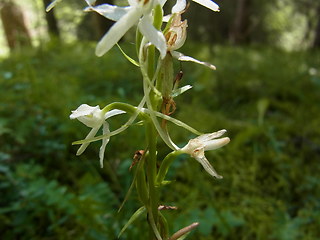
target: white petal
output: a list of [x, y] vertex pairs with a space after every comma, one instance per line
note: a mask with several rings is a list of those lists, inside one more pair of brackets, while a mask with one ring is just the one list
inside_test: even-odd
[[107, 18], [114, 21], [117, 21], [126, 14], [128, 13], [131, 8], [132, 7], [120, 7], [108, 4], [104, 4], [93, 7], [91, 6], [90, 6], [84, 9], [84, 11], [94, 11]]
[[75, 119], [82, 116], [86, 116], [92, 114], [96, 111], [99, 111], [100, 109], [100, 107], [98, 105], [94, 107], [90, 106], [86, 104], [83, 104], [79, 106], [76, 110], [72, 111], [72, 114], [70, 115], [70, 119]]
[[53, 8], [60, 2], [63, 0], [55, 0], [49, 4], [46, 8], [46, 12], [48, 12]]
[[96, 54], [97, 56], [101, 56], [103, 55], [111, 49], [123, 36], [139, 19], [142, 14], [140, 9], [136, 8], [131, 8], [127, 14], [123, 16], [120, 20], [115, 23], [99, 42], [96, 48]]
[[227, 132], [227, 130], [223, 129], [224, 130], [219, 130], [219, 131], [207, 134], [203, 134], [203, 135], [197, 137], [196, 139], [197, 139], [203, 142], [211, 140], [217, 138], [221, 136]]
[[[110, 140], [110, 137], [106, 138], [103, 138], [101, 147], [100, 148], [100, 149], [99, 153], [100, 165], [102, 169], [103, 167], [104, 154], [106, 146]], [[103, 135], [110, 133], [109, 126], [109, 125], [106, 121], [103, 125]]]
[[103, 112], [102, 112], [99, 107], [100, 106], [92, 107], [86, 104], [83, 104], [77, 108], [74, 112], [73, 110], [72, 113], [70, 116], [71, 119], [75, 119], [75, 118], [87, 126], [91, 128], [100, 127], [102, 124], [104, 120]]
[[199, 64], [203, 65], [210, 68], [210, 69], [215, 70], [216, 68], [215, 66], [209, 63], [200, 61], [191, 57], [183, 55], [182, 53], [176, 51], [172, 51], [171, 53], [173, 57], [174, 57], [180, 61], [189, 61]]
[[224, 178], [220, 175], [218, 175], [214, 168], [213, 168], [209, 162], [204, 155], [203, 157], [199, 158], [194, 158], [202, 165], [206, 172], [208, 172], [210, 175], [219, 179]]
[[126, 112], [121, 110], [115, 109], [110, 111], [109, 111], [106, 113], [104, 118], [107, 119], [109, 118], [117, 115], [126, 113]]
[[167, 51], [167, 47], [165, 38], [162, 33], [163, 32], [158, 31], [151, 23], [152, 23], [152, 20], [150, 16], [144, 16], [141, 20], [139, 24], [139, 28], [142, 34], [143, 35], [159, 50], [162, 60], [166, 55]]
[[[77, 155], [81, 155], [86, 149], [90, 143], [83, 143], [79, 148], [76, 154]], [[98, 128], [93, 128], [86, 137], [85, 139], [93, 138], [96, 134], [98, 131], [100, 127], [96, 127]]]
[[220, 11], [219, 8], [219, 6], [214, 2], [210, 0], [191, 0], [201, 5], [210, 9], [211, 10], [216, 11]]
[[210, 150], [214, 150], [222, 147], [230, 142], [230, 139], [227, 137], [225, 137], [223, 138], [211, 140], [205, 143], [205, 146], [204, 150], [206, 151]]
[[186, 0], [177, 0], [175, 5], [173, 7], [171, 12], [174, 13], [178, 13], [184, 11], [186, 8]]

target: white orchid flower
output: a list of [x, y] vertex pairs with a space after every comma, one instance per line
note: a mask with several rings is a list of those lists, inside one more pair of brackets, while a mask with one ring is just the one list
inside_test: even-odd
[[[109, 118], [113, 116], [125, 113], [124, 111], [116, 109], [110, 111], [106, 113], [99, 108], [101, 107], [97, 106], [93, 107], [86, 104], [81, 104], [76, 110], [72, 111], [72, 114], [70, 115], [70, 119], [77, 119], [88, 127], [92, 128], [88, 135], [87, 135], [85, 139], [93, 138], [101, 127], [103, 125], [103, 134], [107, 134], [110, 133], [109, 124], [105, 121]], [[99, 156], [101, 168], [103, 167], [103, 162], [105, 149], [111, 137], [107, 138], [103, 138], [101, 148], [100, 146]], [[83, 143], [78, 150], [76, 154], [81, 155], [85, 150], [88, 147], [89, 143]]]
[[205, 134], [198, 137], [190, 140], [186, 146], [181, 149], [182, 152], [189, 154], [198, 161], [209, 174], [214, 177], [218, 178], [222, 178], [223, 177], [217, 174], [217, 173], [206, 158], [204, 153], [205, 151], [214, 150], [219, 148], [222, 147], [230, 142], [230, 140], [228, 137], [220, 138], [219, 137], [223, 135], [226, 131], [227, 130], [220, 130], [220, 131], [208, 134]]
[[91, 11], [95, 11], [100, 14], [107, 18], [116, 22], [103, 37], [99, 42], [96, 48], [96, 55], [101, 56], [110, 50], [124, 35], [132, 26], [138, 23], [138, 27], [140, 31], [159, 51], [162, 58], [164, 58], [166, 54], [167, 50], [166, 46], [166, 42], [162, 32], [158, 31], [152, 24], [151, 12], [154, 6], [158, 4], [164, 4], [164, 2], [159, 0], [140, 1], [138, 0], [128, 0], [129, 6], [125, 7], [121, 7], [108, 4], [104, 4], [97, 6], [92, 6], [91, 4], [84, 10]]

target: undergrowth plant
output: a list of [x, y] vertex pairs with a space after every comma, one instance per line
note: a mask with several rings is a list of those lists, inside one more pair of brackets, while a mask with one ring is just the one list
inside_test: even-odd
[[[230, 139], [226, 137], [221, 137], [227, 130], [221, 130], [216, 132], [204, 134], [189, 126], [185, 123], [172, 117], [177, 107], [174, 99], [193, 87], [189, 85], [180, 87], [180, 81], [183, 75], [182, 69], [174, 69], [174, 61], [187, 61], [194, 62], [214, 70], [215, 66], [209, 63], [200, 61], [176, 51], [184, 45], [187, 34], [187, 20], [182, 20], [182, 16], [189, 6], [185, 0], [177, 0], [169, 15], [164, 15], [163, 8], [167, 0], [128, 0], [130, 6], [122, 7], [106, 4], [94, 6], [95, 0], [86, 0], [88, 6], [84, 11], [94, 11], [111, 20], [116, 22], [99, 42], [96, 48], [96, 55], [101, 57], [117, 44], [126, 59], [141, 71], [141, 76], [144, 95], [137, 106], [121, 102], [114, 102], [102, 107], [83, 104], [70, 114], [70, 119], [77, 119], [91, 129], [85, 139], [72, 143], [80, 145], [76, 155], [82, 154], [92, 141], [102, 141], [99, 154], [100, 164], [103, 167], [105, 149], [111, 137], [123, 132], [132, 125], [139, 124], [145, 126], [145, 148], [136, 151], [133, 163], [130, 168], [134, 171], [133, 181], [119, 210], [122, 209], [131, 192], [135, 188], [140, 200], [141, 207], [137, 209], [119, 233], [119, 238], [133, 221], [143, 216], [148, 223], [149, 231], [149, 239], [166, 240], [184, 239], [191, 230], [200, 224], [196, 222], [182, 228], [175, 233], [169, 233], [168, 221], [162, 213], [163, 210], [175, 210], [177, 206], [170, 206], [160, 203], [161, 188], [165, 188], [167, 184], [174, 184], [166, 180], [167, 173], [172, 163], [179, 155], [187, 154], [200, 163], [207, 173], [216, 178], [223, 178], [214, 169], [205, 156], [205, 151], [217, 149], [229, 143]], [[136, 35], [135, 44], [138, 61], [127, 55], [117, 43], [129, 29], [136, 25]], [[177, 146], [171, 138], [168, 128], [169, 123], [177, 125], [198, 136], [192, 139], [183, 147]], [[110, 131], [108, 120], [122, 114], [127, 114], [130, 118], [116, 130]], [[157, 157], [164, 155], [158, 153], [157, 146], [159, 141], [163, 141], [171, 150], [162, 160]], [[219, 6], [210, 0], [191, 0], [215, 11], [219, 11]], [[60, 1], [56, 0], [47, 7], [48, 11]], [[102, 135], [96, 136], [101, 128], [102, 128]]]

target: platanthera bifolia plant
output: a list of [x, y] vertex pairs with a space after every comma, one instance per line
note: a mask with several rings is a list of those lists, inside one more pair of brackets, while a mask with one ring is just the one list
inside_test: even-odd
[[[133, 181], [127, 195], [126, 200], [135, 186], [141, 206], [132, 216], [120, 232], [119, 237], [133, 221], [144, 218], [148, 223], [149, 231], [149, 239], [166, 240], [184, 239], [192, 229], [197, 227], [199, 223], [192, 223], [173, 234], [169, 233], [168, 222], [162, 213], [163, 209], [175, 209], [175, 207], [160, 204], [161, 189], [171, 182], [166, 180], [166, 175], [172, 163], [182, 154], [187, 154], [199, 162], [207, 173], [216, 178], [223, 178], [214, 169], [205, 156], [205, 151], [217, 149], [229, 143], [230, 139], [222, 136], [227, 130], [220, 130], [216, 132], [204, 134], [189, 126], [185, 123], [172, 117], [176, 109], [175, 98], [193, 87], [189, 85], [179, 86], [182, 75], [174, 66], [174, 61], [187, 61], [196, 63], [214, 70], [215, 66], [209, 63], [200, 61], [176, 51], [184, 45], [187, 35], [187, 20], [182, 20], [182, 16], [188, 7], [186, 0], [177, 0], [169, 14], [165, 15], [163, 8], [165, 4], [170, 4], [165, 0], [128, 0], [129, 5], [125, 7], [107, 4], [95, 5], [95, 0], [85, 0], [88, 6], [84, 11], [94, 11], [115, 22], [99, 42], [96, 48], [96, 56], [102, 56], [115, 46], [128, 30], [135, 26], [136, 34], [135, 44], [138, 62], [122, 51], [125, 58], [129, 60], [134, 66], [140, 68], [144, 95], [137, 106], [121, 102], [113, 102], [101, 108], [97, 106], [81, 105], [71, 113], [70, 118], [78, 120], [91, 129], [85, 139], [73, 143], [80, 145], [76, 155], [82, 154], [92, 141], [102, 141], [99, 156], [101, 168], [103, 166], [105, 149], [111, 137], [124, 131], [137, 121], [144, 126], [146, 140], [145, 149], [136, 152], [134, 159], [135, 160]], [[189, 140], [185, 146], [179, 148], [170, 137], [170, 133], [167, 127], [168, 123], [174, 124], [198, 136]], [[110, 131], [108, 120], [121, 114], [128, 114], [128, 120], [118, 129]], [[157, 147], [159, 141], [163, 141], [172, 151], [160, 160]], [[218, 5], [210, 0], [191, 0], [214, 11], [219, 11]], [[56, 5], [60, 0], [56, 0], [48, 6], [47, 11]], [[102, 135], [96, 136], [101, 127]]]

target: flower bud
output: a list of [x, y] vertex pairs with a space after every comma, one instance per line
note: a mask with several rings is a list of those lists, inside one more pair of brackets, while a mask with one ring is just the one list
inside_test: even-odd
[[169, 52], [161, 62], [161, 66], [158, 77], [158, 83], [159, 83], [157, 87], [160, 91], [161, 92], [163, 97], [165, 98], [169, 98], [171, 94], [173, 87], [174, 78], [173, 65], [173, 59], [170, 53]]
[[187, 20], [181, 21], [181, 14], [179, 13], [175, 13], [172, 18], [173, 18], [170, 26], [168, 30], [165, 34], [165, 36], [167, 44], [168, 51], [172, 51], [178, 49], [183, 46], [184, 43], [186, 39], [187, 34], [186, 30], [187, 26]]

